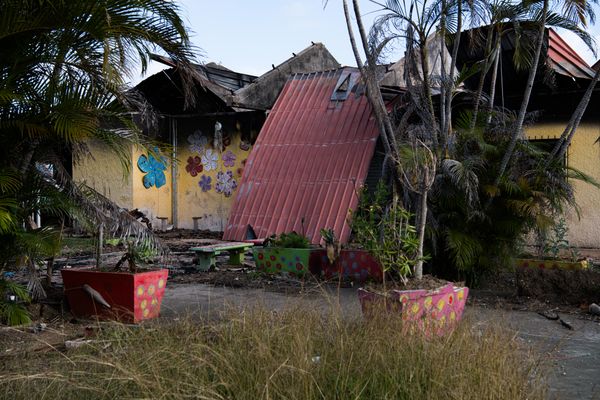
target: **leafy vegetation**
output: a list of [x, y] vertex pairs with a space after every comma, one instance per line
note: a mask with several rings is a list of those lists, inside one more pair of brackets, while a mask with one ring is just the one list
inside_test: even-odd
[[351, 320], [335, 309], [325, 314], [304, 308], [274, 312], [258, 308], [224, 314], [225, 320], [185, 318], [146, 328], [105, 324], [91, 344], [65, 353], [54, 350], [32, 353], [25, 362], [19, 357], [5, 357], [0, 365], [0, 397], [18, 400], [35, 398], [102, 399], [132, 398], [273, 399], [442, 399], [450, 397], [461, 399], [543, 399], [545, 394], [539, 378], [545, 372], [513, 333], [464, 321], [449, 337], [425, 339], [422, 335], [404, 334], [401, 319], [385, 316], [369, 320]]
[[[506, 1], [476, 2], [425, 0], [374, 2], [382, 7], [368, 35], [363, 23], [358, 0], [342, 0], [351, 45], [368, 90], [367, 94], [379, 126], [387, 162], [385, 170], [405, 208], [416, 216], [412, 220], [417, 228], [420, 249], [425, 237], [437, 272], [468, 278], [472, 283], [483, 270], [503, 265], [515, 252], [523, 236], [535, 229], [547, 229], [553, 222], [546, 216], [559, 214], [565, 207], [575, 205], [569, 179], [574, 178], [594, 183], [583, 174], [567, 167], [561, 161], [586, 108], [600, 71], [590, 82], [556, 147], [548, 153], [536, 149], [525, 137], [523, 128], [531, 118], [528, 108], [534, 81], [539, 81], [547, 26], [556, 26], [575, 32], [589, 47], [593, 41], [585, 28], [595, 17], [589, 2], [561, 1], [562, 13], [553, 12], [549, 0], [515, 4]], [[404, 93], [390, 114], [379, 88], [377, 64], [400, 44], [404, 56], [398, 64]], [[509, 35], [514, 46], [512, 69], [523, 74], [527, 83], [523, 93], [516, 91], [509, 95], [520, 98], [520, 104], [509, 110], [494, 104], [497, 89], [505, 96], [504, 82], [499, 77], [499, 60], [505, 55], [503, 45]], [[458, 62], [461, 36], [472, 41], [474, 60]], [[421, 276], [418, 262], [415, 277]], [[407, 163], [407, 148], [412, 155]], [[467, 34], [466, 28], [475, 28]]]
[[270, 238], [269, 245], [273, 247], [292, 248], [296, 248], [301, 249], [310, 248], [310, 240], [305, 236], [299, 234], [295, 232], [291, 232], [287, 233], [281, 233], [280, 235]]
[[25, 307], [25, 303], [31, 302], [31, 299], [26, 288], [22, 286], [5, 279], [0, 279], [0, 322], [12, 325], [19, 325], [31, 322], [30, 318]]
[[416, 256], [419, 243], [415, 227], [410, 222], [412, 215], [397, 204], [390, 202], [391, 194], [384, 182], [380, 181], [373, 195], [369, 194], [365, 188], [361, 191], [357, 209], [351, 213], [351, 225], [353, 236], [353, 241], [359, 246], [370, 252], [381, 264], [385, 272], [403, 281], [411, 274], [418, 260]]
[[434, 260], [439, 272], [456, 270], [464, 277], [475, 280], [478, 275], [492, 268], [510, 265], [524, 235], [535, 230], [547, 230], [555, 224], [551, 216], [562, 213], [567, 206], [575, 206], [574, 195], [570, 180], [581, 179], [589, 183], [597, 185], [594, 180], [578, 171], [558, 163], [551, 168], [544, 168], [544, 162], [549, 154], [526, 141], [519, 142], [514, 158], [498, 187], [494, 183], [504, 150], [508, 144], [510, 131], [503, 127], [510, 126], [510, 120], [488, 128], [471, 131], [468, 127], [469, 121], [465, 120], [464, 129], [458, 131], [454, 153], [457, 157], [453, 160], [446, 160], [432, 190], [431, 215], [430, 243]]
[[560, 216], [550, 231], [546, 230], [538, 230], [538, 244], [540, 252], [540, 256], [550, 258], [555, 260], [566, 253], [568, 254], [573, 262], [577, 261], [579, 255], [576, 249], [572, 248], [568, 239], [568, 226], [564, 217]]
[[157, 252], [151, 244], [146, 241], [139, 243], [134, 243], [132, 240], [123, 241], [127, 249], [125, 253], [115, 266], [114, 269], [119, 270], [124, 262], [128, 263], [129, 272], [133, 273], [137, 272], [138, 266], [140, 264], [148, 264], [152, 262], [154, 257], [158, 255]]
[[[44, 297], [44, 292], [37, 275], [37, 269], [47, 259], [52, 259], [59, 249], [64, 220], [73, 218], [92, 231], [103, 225], [106, 232], [121, 237], [135, 236], [151, 243], [154, 248], [161, 248], [160, 242], [141, 224], [106, 198], [85, 185], [74, 182], [69, 174], [70, 164], [90, 155], [87, 143], [91, 141], [102, 144], [117, 155], [126, 171], [131, 163], [128, 149], [135, 145], [153, 149], [153, 144], [133, 122], [132, 115], [136, 112], [143, 116], [142, 120], [152, 122], [155, 117], [145, 101], [126, 87], [125, 83], [140, 63], [145, 72], [151, 52], [161, 51], [177, 62], [183, 83], [186, 105], [193, 100], [192, 83], [196, 73], [191, 66], [192, 48], [176, 3], [159, 0], [129, 1], [125, 0], [78, 1], [56, 0], [0, 0], [0, 152], [0, 270], [11, 269], [27, 266], [30, 276], [29, 289], [32, 297]], [[44, 228], [40, 228], [32, 216], [41, 213], [47, 221]]]
[[341, 243], [337, 239], [334, 231], [331, 227], [327, 229], [321, 229], [320, 232], [321, 237], [325, 245], [327, 255], [329, 263], [332, 264], [337, 260], [341, 251]]

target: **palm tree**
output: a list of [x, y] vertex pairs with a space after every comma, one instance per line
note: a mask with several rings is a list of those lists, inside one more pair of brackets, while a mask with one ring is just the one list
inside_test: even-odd
[[[40, 232], [31, 217], [30, 205], [64, 216], [75, 217], [90, 225], [104, 225], [106, 230], [125, 236], [132, 234], [149, 239], [157, 248], [162, 246], [147, 229], [109, 200], [87, 187], [74, 183], [67, 171], [65, 154], [71, 154], [74, 160], [90, 154], [85, 142], [96, 139], [115, 151], [126, 168], [130, 163], [126, 149], [133, 144], [151, 147], [150, 142], [133, 123], [131, 114], [145, 105], [142, 99], [128, 91], [125, 83], [140, 64], [145, 73], [151, 52], [161, 51], [177, 62], [187, 105], [192, 105], [195, 70], [191, 65], [193, 50], [176, 2], [157, 0], [0, 0], [0, 192], [0, 234], [4, 243], [29, 243], [22, 235]], [[40, 165], [52, 165], [51, 176], [40, 173]], [[31, 252], [29, 259], [36, 260]]]
[[[539, 61], [541, 56], [549, 13], [550, 4], [550, 0], [543, 0], [541, 9], [538, 15], [535, 19], [538, 23], [538, 29], [535, 48], [527, 82], [520, 108], [511, 139], [501, 162], [499, 170], [495, 182], [496, 187], [499, 184], [509, 164], [510, 160], [514, 153], [517, 141], [523, 136], [523, 125], [535, 79], [537, 74]], [[557, 3], [562, 6], [564, 16], [574, 24], [578, 23], [586, 27], [588, 19], [593, 23], [595, 16], [591, 3], [597, 3], [597, 0], [590, 1], [584, 0], [563, 0]], [[590, 39], [586, 39], [586, 35], [580, 35], [583, 39], [588, 41], [588, 46], [592, 49]]]

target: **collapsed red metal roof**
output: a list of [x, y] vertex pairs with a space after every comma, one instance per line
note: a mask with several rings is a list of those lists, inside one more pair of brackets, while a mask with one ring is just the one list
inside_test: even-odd
[[591, 68], [579, 55], [575, 50], [571, 47], [552, 29], [548, 29], [548, 59], [554, 70], [558, 73], [575, 78], [593, 79], [594, 75], [594, 71]]
[[366, 97], [359, 88], [360, 74], [355, 68], [343, 68], [335, 70], [308, 74], [297, 74], [289, 79], [268, 117], [248, 158], [241, 184], [224, 233], [224, 240], [242, 240], [246, 238], [247, 227], [251, 226], [258, 237], [263, 238], [273, 234], [294, 231], [305, 234], [315, 244], [320, 242], [320, 228], [333, 228], [338, 238], [345, 243], [349, 238], [348, 210], [356, 207], [358, 200], [357, 192], [364, 183], [374, 151], [379, 132]]

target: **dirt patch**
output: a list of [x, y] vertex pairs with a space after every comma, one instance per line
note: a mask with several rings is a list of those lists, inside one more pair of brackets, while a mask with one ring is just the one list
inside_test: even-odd
[[[224, 265], [220, 264], [218, 270], [206, 272], [198, 272], [192, 271], [185, 273], [175, 273], [169, 276], [168, 284], [188, 284], [192, 283], [237, 288], [262, 289], [287, 294], [293, 294], [308, 293], [322, 291], [324, 287], [336, 287], [339, 281], [324, 281], [316, 278], [311, 275], [307, 275], [302, 279], [284, 275], [268, 274], [257, 271], [252, 267], [244, 267]], [[346, 287], [351, 286], [350, 282], [342, 281], [340, 287]]]
[[592, 303], [600, 303], [600, 272], [592, 270], [578, 270], [572, 271], [553, 269], [555, 270], [525, 268], [519, 268], [516, 273], [516, 285], [518, 295], [531, 297], [541, 300], [563, 305], [586, 306]]

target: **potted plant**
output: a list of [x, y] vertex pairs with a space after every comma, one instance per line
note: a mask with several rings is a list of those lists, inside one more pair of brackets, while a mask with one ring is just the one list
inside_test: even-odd
[[[146, 265], [142, 268], [138, 267], [140, 263], [148, 264], [149, 259], [157, 253], [147, 241], [137, 245], [128, 240], [126, 252], [113, 269], [109, 270], [103, 268], [95, 269], [62, 269], [61, 273], [63, 280], [65, 293], [73, 314], [80, 317], [96, 316], [118, 320], [124, 322], [135, 323], [158, 316], [168, 276], [168, 269], [152, 269]], [[121, 271], [121, 267], [127, 262], [129, 271]]]
[[334, 279], [343, 280], [349, 280], [363, 283], [368, 280], [372, 280], [377, 282], [381, 282], [383, 278], [383, 269], [377, 258], [367, 250], [355, 247], [351, 248], [342, 248], [334, 233], [333, 229], [321, 229], [321, 235], [325, 248], [316, 250], [311, 253], [310, 265], [312, 271], [319, 271], [322, 276], [328, 280]]
[[[518, 268], [559, 269], [568, 270], [580, 270], [588, 268], [588, 261], [584, 259], [579, 259], [577, 251], [571, 247], [567, 238], [568, 234], [568, 227], [564, 218], [562, 216], [552, 228], [550, 234], [544, 231], [538, 231], [537, 234], [539, 251], [537, 257], [526, 256], [515, 259], [515, 266]], [[563, 256], [568, 253], [568, 257]]]
[[292, 276], [303, 277], [309, 270], [309, 262], [312, 249], [308, 238], [295, 232], [283, 233], [278, 236], [273, 236], [266, 240], [264, 247], [253, 247], [253, 254], [257, 269], [260, 271], [268, 273], [286, 273]]
[[355, 242], [375, 257], [383, 268], [383, 278], [380, 285], [372, 284], [359, 289], [358, 294], [363, 312], [366, 316], [371, 316], [376, 312], [399, 312], [407, 328], [424, 330], [426, 334], [434, 333], [443, 334], [450, 331], [461, 318], [468, 294], [468, 287], [456, 287], [453, 283], [430, 278], [426, 280], [409, 280], [418, 262], [424, 260], [417, 257], [419, 244], [416, 228], [410, 223], [413, 215], [394, 202], [389, 205], [386, 187], [380, 184], [372, 199], [366, 192], [362, 193], [357, 210], [352, 213], [352, 227]]

